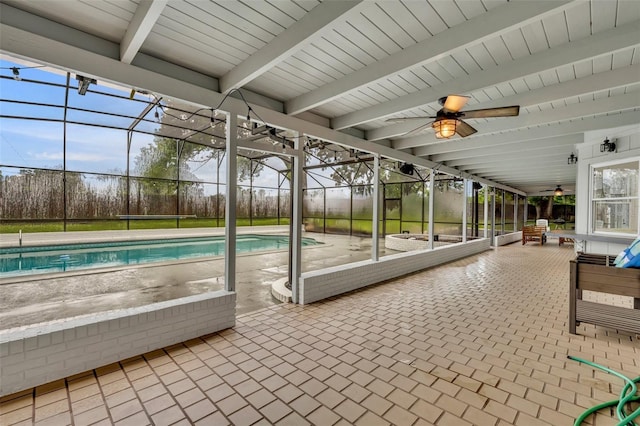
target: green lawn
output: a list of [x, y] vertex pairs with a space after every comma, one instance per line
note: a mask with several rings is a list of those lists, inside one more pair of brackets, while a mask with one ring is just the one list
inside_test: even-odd
[[[17, 233], [21, 230], [25, 233], [50, 232], [60, 232], [64, 231], [63, 221], [47, 222], [12, 222], [0, 223], [0, 233]], [[91, 231], [114, 230], [127, 230], [127, 221], [123, 220], [95, 220], [97, 221], [73, 222], [67, 222], [67, 231]], [[174, 219], [163, 219], [159, 220], [130, 220], [130, 230], [141, 229], [170, 229], [177, 228], [177, 221]], [[179, 220], [179, 228], [195, 228], [224, 226], [224, 219], [218, 221], [214, 219], [195, 219], [189, 218]], [[265, 218], [249, 220], [240, 218], [236, 222], [237, 226], [261, 226], [278, 225], [278, 218]], [[289, 218], [280, 218], [280, 225], [289, 225]]]

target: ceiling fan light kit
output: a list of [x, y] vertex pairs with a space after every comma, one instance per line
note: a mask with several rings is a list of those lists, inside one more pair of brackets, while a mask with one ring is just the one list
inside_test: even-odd
[[456, 134], [463, 138], [472, 135], [478, 131], [461, 118], [490, 118], [515, 116], [519, 115], [519, 106], [512, 106], [480, 109], [465, 111], [460, 111], [469, 100], [469, 96], [453, 95], [440, 98], [438, 101], [443, 107], [436, 114], [436, 116], [422, 117], [416, 117], [394, 118], [385, 120], [389, 122], [399, 122], [420, 119], [435, 119], [435, 121], [426, 123], [406, 133], [405, 136], [417, 133], [430, 125], [434, 130], [437, 139], [447, 139], [452, 137]]
[[563, 195], [563, 191], [559, 184], [554, 191], [554, 196], [561, 196]]
[[456, 131], [457, 123], [457, 119], [449, 119], [445, 118], [443, 119], [439, 119], [433, 122], [432, 126], [435, 131], [435, 135], [437, 139], [446, 139], [451, 137], [455, 135]]

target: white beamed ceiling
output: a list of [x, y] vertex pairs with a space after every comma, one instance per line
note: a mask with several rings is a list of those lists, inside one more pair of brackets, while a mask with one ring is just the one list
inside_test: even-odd
[[[54, 1], [0, 0], [0, 23], [137, 66], [224, 93], [239, 86], [263, 106], [305, 119], [315, 114], [314, 122], [338, 129], [427, 160], [533, 194], [560, 184], [570, 192], [575, 186], [576, 171], [566, 160], [587, 132], [615, 128], [640, 123], [640, 1], [636, 0], [356, 0], [335, 2], [311, 0], [185, 0], [58, 0]], [[387, 118], [432, 116], [440, 107], [436, 100], [451, 93], [471, 96], [465, 110], [517, 104], [521, 106], [520, 117], [467, 120], [479, 132], [465, 139], [436, 140], [430, 128], [407, 137], [402, 135], [427, 122], [389, 123]], [[106, 43], [102, 46], [64, 33], [78, 30]]]

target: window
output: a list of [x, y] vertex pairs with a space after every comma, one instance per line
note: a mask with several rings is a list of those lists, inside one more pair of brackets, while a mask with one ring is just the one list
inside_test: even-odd
[[592, 191], [591, 198], [592, 210], [591, 215], [592, 231], [599, 232], [637, 235], [639, 230], [640, 197], [638, 181], [640, 160], [626, 161], [604, 165], [596, 165], [592, 167]]

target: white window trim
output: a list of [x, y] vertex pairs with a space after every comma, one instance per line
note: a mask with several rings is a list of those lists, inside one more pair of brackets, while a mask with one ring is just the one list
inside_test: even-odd
[[[588, 234], [605, 236], [629, 238], [629, 236], [634, 234], [616, 232], [596, 231], [594, 228], [593, 215], [594, 213], [593, 208], [594, 196], [593, 198], [594, 188], [594, 169], [615, 165], [634, 162], [638, 162], [638, 169], [640, 174], [640, 156], [636, 156], [631, 158], [619, 159], [597, 163], [590, 163], [588, 179], [588, 187], [589, 191], [588, 196]], [[637, 199], [640, 206], [640, 181], [638, 184], [638, 191], [635, 197], [622, 197], [616, 198], [616, 200], [633, 199]], [[640, 213], [639, 211], [637, 227], [638, 233], [640, 233]], [[600, 200], [599, 198], [595, 200]]]

